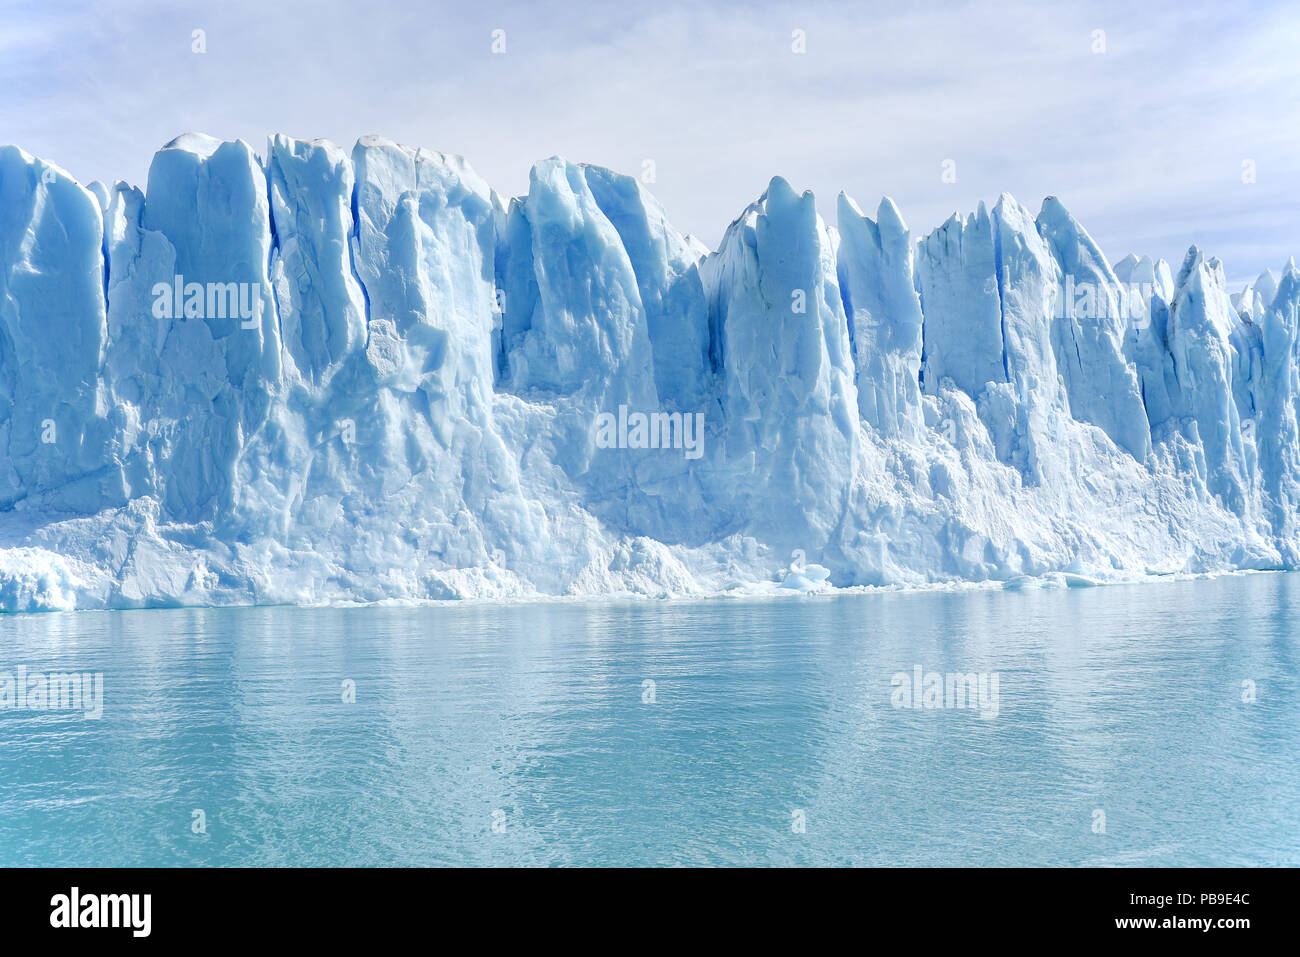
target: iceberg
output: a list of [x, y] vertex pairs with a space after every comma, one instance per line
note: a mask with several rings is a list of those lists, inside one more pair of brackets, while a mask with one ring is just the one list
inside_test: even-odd
[[1098, 582], [1300, 566], [1300, 280], [1293, 261], [1230, 293], [1221, 263], [1193, 247], [1179, 269], [1133, 254], [1112, 263], [1059, 199], [1048, 196], [1036, 215], [1007, 195], [916, 237], [888, 197], [870, 214], [842, 193], [828, 224], [812, 195], [776, 176], [712, 249], [679, 232], [639, 179], [553, 157], [533, 166], [526, 196], [502, 198], [461, 157], [365, 136], [352, 148], [274, 135], [260, 155], [249, 144], [186, 133], [155, 154], [145, 187], [77, 183], [65, 170], [10, 146], [0, 156], [0, 611], [187, 605], [818, 593], [835, 588]]

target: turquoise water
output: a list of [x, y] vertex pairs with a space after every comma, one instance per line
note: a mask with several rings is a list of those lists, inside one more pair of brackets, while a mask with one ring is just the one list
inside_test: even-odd
[[[0, 865], [844, 864], [883, 865], [1053, 864], [1184, 865], [1300, 864], [1300, 574], [1074, 590], [863, 595], [787, 599], [413, 608], [173, 610], [32, 615], [0, 619], [0, 670], [103, 672], [103, 718], [25, 709], [0, 710]], [[896, 708], [893, 675], [922, 671], [997, 674], [997, 716], [969, 708]], [[355, 702], [345, 701], [344, 681], [355, 681]]]

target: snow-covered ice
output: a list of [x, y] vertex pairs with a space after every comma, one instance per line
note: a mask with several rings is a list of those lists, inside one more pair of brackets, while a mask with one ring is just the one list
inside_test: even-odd
[[1231, 293], [1221, 263], [1194, 247], [1179, 267], [1132, 254], [1112, 264], [1056, 197], [1035, 214], [1008, 195], [917, 237], [888, 197], [870, 214], [843, 194], [828, 225], [812, 197], [779, 178], [729, 226], [717, 252], [678, 232], [638, 179], [552, 157], [533, 167], [527, 196], [503, 199], [459, 157], [365, 136], [352, 150], [276, 135], [261, 156], [247, 144], [187, 133], [156, 153], [145, 188], [79, 184], [60, 168], [10, 146], [0, 153], [0, 609], [14, 611], [195, 604], [795, 593], [838, 587], [1104, 582], [1152, 575], [1300, 567], [1300, 273], [1292, 262]]

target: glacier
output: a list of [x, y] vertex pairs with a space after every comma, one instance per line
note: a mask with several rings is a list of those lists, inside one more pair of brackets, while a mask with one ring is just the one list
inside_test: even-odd
[[830, 226], [812, 196], [779, 177], [728, 227], [716, 251], [677, 231], [639, 179], [553, 157], [533, 166], [526, 196], [503, 199], [460, 157], [364, 136], [349, 153], [331, 143], [272, 136], [262, 156], [246, 143], [186, 133], [155, 154], [146, 186], [79, 184], [61, 168], [10, 146], [0, 152], [0, 611], [191, 605], [785, 594], [833, 589], [1074, 584], [1300, 567], [1300, 272], [1292, 262], [1230, 294], [1221, 262], [1193, 247], [1180, 267], [1133, 254], [1113, 263], [1054, 196], [1035, 214], [1008, 195], [917, 237], [888, 197], [870, 214], [841, 193]]

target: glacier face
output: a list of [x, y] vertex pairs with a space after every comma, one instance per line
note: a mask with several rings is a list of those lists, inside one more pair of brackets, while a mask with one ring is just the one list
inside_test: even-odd
[[638, 179], [552, 157], [534, 166], [527, 195], [506, 202], [460, 158], [366, 136], [351, 150], [276, 135], [262, 157], [247, 145], [188, 133], [155, 155], [145, 192], [124, 184], [81, 186], [58, 167], [6, 146], [0, 160], [0, 610], [193, 604], [701, 594], [946, 583], [1107, 580], [1300, 565], [1300, 274], [1292, 263], [1230, 295], [1221, 264], [1193, 247], [1176, 274], [1166, 262], [1131, 256], [1112, 264], [1055, 197], [1036, 216], [1009, 196], [916, 238], [888, 198], [872, 216], [841, 194], [834, 228], [780, 177], [730, 225], [716, 252], [677, 232]]

